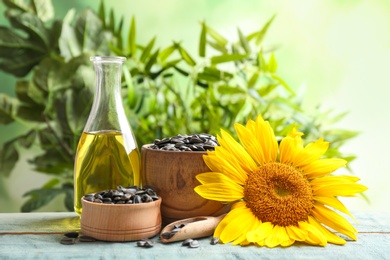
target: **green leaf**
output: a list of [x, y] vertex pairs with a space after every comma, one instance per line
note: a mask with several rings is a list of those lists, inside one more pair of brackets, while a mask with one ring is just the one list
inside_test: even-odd
[[[123, 49], [123, 45], [122, 30], [124, 21], [124, 17], [122, 16], [119, 23], [118, 27], [114, 34], [115, 35], [117, 39], [116, 38], [117, 42], [117, 45], [119, 49]], [[124, 56], [126, 56], [125, 54]]]
[[260, 46], [264, 37], [270, 26], [276, 16], [277, 15], [273, 15], [266, 23], [262, 28], [260, 31], [251, 34], [247, 37], [248, 41], [251, 41], [253, 39], [257, 40], [256, 41], [256, 45]]
[[19, 155], [15, 145], [16, 138], [12, 140], [7, 142], [2, 145], [0, 149], [0, 172], [3, 176], [8, 177], [19, 159]]
[[249, 54], [251, 52], [249, 44], [247, 40], [238, 27], [237, 29], [238, 33], [241, 46], [242, 46], [245, 51], [246, 54]]
[[259, 77], [260, 73], [259, 71], [256, 71], [250, 78], [248, 82], [248, 88], [253, 88], [256, 84]]
[[115, 17], [113, 9], [111, 9], [110, 12], [109, 20], [108, 29], [112, 30], [111, 31], [111, 32], [115, 32]]
[[22, 38], [17, 34], [7, 28], [0, 26], [0, 69], [13, 75], [18, 77], [22, 77], [29, 73], [33, 67], [41, 61], [46, 55], [45, 51], [40, 46], [34, 45], [29, 41]]
[[28, 96], [30, 82], [25, 80], [21, 81], [21, 80], [16, 82], [15, 91], [17, 98], [24, 103], [29, 104], [35, 105], [36, 103], [31, 99], [29, 95]]
[[39, 189], [35, 189], [28, 192], [23, 195], [23, 197], [31, 196], [30, 197], [30, 199], [25, 202], [22, 206], [21, 208], [21, 212], [30, 212], [38, 209], [46, 205], [51, 201], [57, 196], [64, 192], [63, 191], [62, 189], [54, 188], [43, 188]]
[[133, 16], [131, 21], [130, 28], [128, 34], [128, 51], [130, 55], [131, 56], [135, 56], [136, 52], [136, 24], [134, 16]]
[[59, 21], [57, 20], [53, 22], [51, 29], [49, 29], [49, 34], [50, 34], [49, 38], [50, 42], [50, 48], [56, 52], [57, 52], [57, 50], [58, 42], [62, 32], [62, 21]]
[[199, 45], [199, 56], [201, 57], [205, 57], [206, 53], [206, 30], [207, 32], [206, 26], [204, 22], [202, 22], [202, 28], [200, 36]]
[[209, 45], [216, 50], [222, 53], [226, 53], [228, 52], [226, 48], [222, 45], [218, 44], [218, 42], [207, 41], [208, 46]]
[[17, 9], [23, 12], [30, 12], [32, 11], [29, 6], [30, 5], [26, 4], [24, 0], [3, 0], [3, 3], [7, 6], [11, 8]]
[[98, 16], [100, 19], [102, 23], [103, 28], [106, 28], [107, 25], [106, 24], [105, 8], [104, 4], [104, 0], [101, 0], [100, 3], [98, 11]]
[[181, 47], [179, 43], [175, 43], [175, 47], [180, 51], [178, 52], [182, 55], [181, 56], [184, 60], [184, 61], [191, 66], [195, 66], [196, 64], [196, 63], [193, 59], [185, 49]]
[[101, 20], [97, 16], [93, 11], [87, 9], [81, 13], [78, 17], [76, 21], [75, 28], [75, 34], [82, 51], [85, 53], [92, 52], [90, 53], [95, 53], [99, 55], [109, 55], [109, 49], [106, 43], [105, 39]]
[[33, 105], [21, 104], [16, 107], [16, 116], [24, 120], [36, 122], [44, 122], [43, 113], [45, 108], [43, 106], [37, 105]]
[[226, 80], [230, 79], [234, 76], [231, 73], [225, 72], [213, 67], [205, 67], [202, 72], [198, 74], [198, 79], [202, 80], [211, 81], [216, 82], [214, 81]]
[[54, 9], [51, 0], [32, 0], [31, 3], [34, 10], [38, 18], [44, 22], [46, 22], [50, 20], [54, 17]]
[[35, 44], [39, 43], [39, 46], [43, 46], [45, 49], [49, 49], [50, 43], [50, 33], [45, 27], [42, 21], [38, 17], [33, 14], [29, 13], [21, 13], [20, 15], [14, 16], [9, 17], [11, 23], [13, 27], [20, 29], [27, 33], [30, 41], [34, 42]]
[[175, 45], [171, 45], [173, 46], [170, 46], [166, 48], [159, 53], [159, 58], [162, 63], [166, 63], [165, 62], [170, 55], [176, 50]]
[[14, 121], [13, 116], [14, 106], [12, 98], [2, 93], [0, 93], [0, 124], [4, 124], [5, 125], [13, 122]]
[[65, 206], [68, 211], [73, 211], [74, 209], [74, 195], [73, 184], [64, 183], [63, 188], [65, 192], [64, 204]]
[[223, 54], [225, 55], [215, 56], [211, 58], [211, 63], [214, 64], [224, 63], [226, 62], [237, 61], [245, 59], [248, 56], [245, 54]]
[[70, 9], [65, 16], [63, 20], [61, 32], [61, 34], [58, 41], [58, 45], [60, 49], [60, 53], [65, 60], [69, 60], [73, 57], [78, 56], [81, 54], [82, 50], [82, 45], [77, 39], [75, 30], [73, 27], [73, 22], [75, 15], [75, 9]]
[[228, 42], [225, 38], [216, 31], [210, 27], [208, 26], [206, 26], [207, 32], [218, 44], [224, 47], [225, 47]]
[[277, 69], [278, 64], [277, 63], [277, 62], [273, 53], [272, 53], [268, 63], [268, 69], [271, 73], [275, 73]]
[[77, 134], [81, 133], [86, 123], [92, 104], [93, 98], [93, 94], [90, 89], [86, 88], [79, 89], [70, 89], [65, 93], [66, 101], [66, 120], [72, 133]]
[[225, 95], [243, 94], [246, 94], [246, 92], [238, 87], [236, 86], [223, 85], [218, 87], [218, 92]]
[[159, 48], [150, 58], [146, 64], [145, 67], [145, 72], [147, 72], [149, 74], [151, 71], [152, 66], [155, 64], [159, 53]]
[[149, 56], [154, 45], [156, 39], [157, 38], [153, 37], [146, 47], [144, 49], [141, 55], [140, 60], [141, 62], [145, 62], [146, 60]]
[[294, 91], [289, 87], [285, 81], [278, 76], [274, 74], [273, 74], [270, 76], [274, 79], [280, 84], [289, 92], [290, 92], [290, 93], [295, 95]]
[[57, 178], [52, 178], [54, 179], [51, 179], [42, 186], [42, 188], [46, 188], [45, 189], [49, 188], [53, 188], [59, 184], [60, 182], [61, 181]]

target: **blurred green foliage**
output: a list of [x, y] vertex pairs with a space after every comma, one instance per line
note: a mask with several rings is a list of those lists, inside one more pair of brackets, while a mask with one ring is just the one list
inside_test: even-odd
[[[0, 148], [0, 173], [8, 177], [19, 158], [19, 152], [37, 145], [41, 151], [29, 161], [36, 171], [53, 177], [39, 189], [32, 190], [23, 195], [28, 197], [21, 210], [25, 212], [38, 209], [60, 194], [65, 194], [65, 205], [68, 210], [73, 210], [73, 166], [75, 151], [92, 103], [95, 75], [88, 57], [96, 55], [118, 55], [128, 57], [123, 67], [123, 96], [128, 117], [139, 145], [150, 143], [155, 139], [174, 135], [206, 132], [216, 135], [221, 127], [232, 133], [234, 122], [244, 123], [260, 114], [269, 121], [278, 136], [284, 136], [294, 124], [305, 133], [306, 140], [311, 141], [323, 137], [332, 144], [326, 156], [346, 158], [349, 162], [355, 157], [342, 154], [340, 148], [347, 141], [355, 136], [356, 132], [331, 128], [332, 124], [340, 120], [345, 114], [333, 116], [333, 112], [307, 111], [302, 110], [302, 98], [297, 96], [288, 85], [277, 73], [278, 64], [274, 54], [262, 52], [262, 43], [274, 17], [258, 30], [246, 36], [237, 29], [238, 41], [232, 43], [204, 22], [200, 24], [199, 47], [197, 51], [187, 51], [178, 40], [167, 47], [156, 46], [156, 38], [152, 38], [145, 46], [137, 42], [136, 22], [133, 16], [130, 22], [116, 16], [112, 9], [107, 9], [102, 1], [98, 12], [87, 9], [78, 14], [71, 9], [62, 20], [53, 20], [54, 8], [49, 0], [32, 0], [28, 3], [22, 0], [2, 0], [7, 7], [5, 14], [10, 23], [10, 27], [0, 26], [0, 69], [18, 78], [14, 98], [0, 93], [0, 124], [5, 125], [16, 122], [25, 126], [27, 132], [5, 142]], [[128, 30], [124, 30], [124, 23], [129, 23]]]

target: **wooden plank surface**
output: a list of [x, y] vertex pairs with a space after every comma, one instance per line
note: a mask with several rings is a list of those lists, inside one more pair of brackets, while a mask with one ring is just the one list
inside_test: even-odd
[[32, 258], [45, 259], [63, 259], [67, 258], [96, 259], [112, 259], [117, 258], [140, 259], [244, 259], [356, 259], [390, 259], [390, 214], [374, 212], [358, 212], [354, 214], [357, 222], [353, 224], [359, 232], [357, 241], [349, 241], [346, 245], [340, 246], [329, 244], [324, 248], [299, 244], [286, 248], [260, 248], [253, 246], [244, 247], [220, 244], [216, 245], [210, 245], [210, 238], [199, 239], [200, 247], [193, 249], [181, 246], [181, 241], [170, 244], [161, 244], [157, 236], [151, 239], [157, 243], [151, 248], [141, 248], [136, 246], [136, 242], [127, 242], [119, 243], [109, 242], [77, 243], [73, 245], [63, 245], [59, 243], [64, 233], [79, 230], [79, 217], [73, 213], [0, 213], [0, 259], [28, 259]]

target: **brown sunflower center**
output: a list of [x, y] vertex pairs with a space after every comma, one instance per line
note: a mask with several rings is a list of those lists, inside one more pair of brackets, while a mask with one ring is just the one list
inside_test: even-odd
[[244, 197], [248, 207], [252, 210], [253, 214], [257, 216], [262, 222], [270, 222], [276, 225], [283, 226], [296, 225], [300, 221], [307, 220], [308, 216], [311, 212], [313, 207], [313, 199], [312, 190], [309, 182], [296, 168], [282, 163], [275, 162], [269, 163], [259, 167], [254, 171], [248, 174], [248, 178], [244, 187]]

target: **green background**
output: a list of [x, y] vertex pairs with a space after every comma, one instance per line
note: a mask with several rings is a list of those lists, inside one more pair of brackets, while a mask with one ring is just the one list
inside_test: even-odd
[[[237, 41], [237, 26], [245, 33], [250, 33], [260, 28], [273, 14], [277, 15], [265, 40], [265, 49], [274, 51], [279, 64], [279, 74], [296, 92], [304, 95], [306, 109], [317, 109], [315, 105], [320, 104], [324, 109], [332, 108], [337, 112], [349, 111], [348, 116], [339, 123], [337, 127], [360, 131], [360, 135], [345, 145], [344, 152], [356, 154], [358, 158], [350, 165], [354, 174], [362, 178], [361, 182], [370, 188], [366, 193], [370, 200], [369, 204], [359, 197], [355, 199], [342, 199], [351, 210], [369, 209], [390, 211], [387, 205], [390, 198], [390, 167], [388, 161], [390, 142], [387, 137], [390, 127], [389, 107], [390, 85], [389, 75], [390, 65], [390, 1], [386, 0], [281, 0], [277, 1], [255, 0], [146, 0], [142, 1], [124, 0], [106, 1], [106, 6], [114, 9], [116, 16], [124, 15], [127, 26], [134, 14], [137, 24], [137, 32], [140, 42], [146, 43], [154, 36], [158, 37], [156, 44], [166, 47], [174, 40], [181, 41], [186, 49], [196, 52], [200, 30], [200, 21], [204, 20], [212, 27], [229, 39]], [[39, 187], [47, 180], [45, 176], [33, 172], [25, 159], [21, 161], [7, 179], [0, 174], [0, 212], [18, 212], [23, 201], [22, 194], [28, 190]], [[79, 11], [87, 7], [97, 10], [99, 4], [98, 0], [68, 1], [53, 0], [57, 18], [62, 18], [71, 7]], [[0, 71], [0, 92], [13, 94], [14, 79]], [[0, 143], [21, 131], [20, 126], [0, 126]], [[62, 201], [58, 199], [39, 211], [63, 211]], [[3, 26], [7, 22], [1, 14], [0, 21]], [[4, 13], [4, 6], [0, 5], [0, 13]], [[26, 153], [22, 158], [29, 158], [30, 154]], [[348, 173], [345, 169], [339, 173]]]

